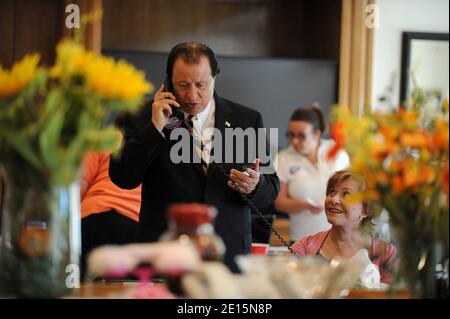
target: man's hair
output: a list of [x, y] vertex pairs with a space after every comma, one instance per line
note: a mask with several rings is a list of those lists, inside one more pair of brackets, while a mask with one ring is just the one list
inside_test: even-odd
[[214, 52], [207, 45], [195, 42], [184, 42], [176, 45], [172, 48], [168, 56], [167, 63], [166, 71], [166, 75], [170, 78], [172, 77], [173, 67], [175, 62], [178, 57], [181, 57], [186, 63], [191, 64], [198, 64], [201, 56], [206, 56], [209, 61], [211, 70], [211, 74], [214, 78], [220, 71], [218, 67], [218, 63]]

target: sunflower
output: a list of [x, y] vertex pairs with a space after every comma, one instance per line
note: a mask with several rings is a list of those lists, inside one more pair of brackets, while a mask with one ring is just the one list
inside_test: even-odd
[[137, 71], [134, 67], [122, 60], [116, 62], [111, 58], [96, 56], [92, 56], [86, 64], [86, 79], [94, 91], [109, 98], [115, 98], [125, 100], [133, 100], [153, 90], [152, 85], [145, 80], [145, 76], [143, 72]]
[[14, 64], [10, 71], [3, 69], [0, 65], [0, 97], [10, 96], [19, 92], [23, 89], [26, 88], [35, 77], [37, 72], [37, 66], [40, 59], [40, 55], [36, 53], [26, 55], [23, 59]]
[[86, 82], [95, 92], [108, 98], [126, 100], [134, 100], [153, 90], [153, 86], [145, 80], [145, 76], [143, 72], [137, 70], [131, 65], [122, 60], [116, 62], [111, 58], [102, 56], [85, 50], [81, 45], [69, 40], [64, 40], [57, 46], [57, 62], [51, 73], [52, 76], [66, 79], [75, 76], [83, 76]]
[[81, 71], [81, 66], [77, 61], [82, 61], [85, 54], [85, 50], [81, 45], [70, 40], [64, 39], [57, 45], [56, 52], [57, 53], [55, 65], [51, 68], [50, 75], [53, 77], [59, 77], [64, 79], [73, 75], [76, 73]]

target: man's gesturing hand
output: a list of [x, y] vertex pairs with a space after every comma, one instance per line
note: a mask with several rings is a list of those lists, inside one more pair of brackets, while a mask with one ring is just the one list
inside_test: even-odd
[[237, 191], [245, 194], [249, 194], [253, 192], [257, 186], [259, 182], [260, 173], [259, 172], [259, 168], [260, 160], [256, 158], [253, 162], [255, 165], [255, 169], [247, 168], [245, 172], [241, 172], [233, 168], [230, 172], [228, 184], [229, 187]]

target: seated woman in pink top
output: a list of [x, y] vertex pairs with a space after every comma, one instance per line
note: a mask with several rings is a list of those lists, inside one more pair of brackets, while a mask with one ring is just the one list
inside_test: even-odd
[[333, 257], [350, 258], [360, 250], [364, 248], [368, 250], [370, 259], [379, 269], [382, 283], [392, 283], [393, 277], [393, 270], [396, 260], [396, 248], [391, 244], [379, 240], [375, 240], [371, 234], [371, 219], [373, 218], [370, 205], [370, 202], [366, 201], [353, 203], [349, 203], [345, 200], [351, 195], [364, 190], [366, 184], [347, 170], [335, 172], [328, 181], [326, 192], [325, 207], [326, 216], [328, 221], [332, 226], [330, 230], [317, 233], [306, 237], [296, 242], [292, 247], [293, 251], [299, 256], [314, 256], [319, 255], [330, 261]]

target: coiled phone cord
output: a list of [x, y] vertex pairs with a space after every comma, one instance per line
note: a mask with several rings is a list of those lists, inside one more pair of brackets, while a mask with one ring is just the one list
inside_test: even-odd
[[[291, 245], [288, 244], [277, 230], [274, 229], [271, 223], [249, 198], [248, 197], [248, 196], [242, 193], [240, 193], [242, 200], [255, 212], [261, 217], [263, 221], [266, 225], [272, 232], [272, 233], [276, 235], [278, 239], [282, 242], [284, 246], [288, 248], [289, 252], [295, 256], [296, 256], [296, 253], [292, 250]], [[227, 178], [228, 180], [229, 176], [229, 175], [223, 167], [223, 166], [218, 163], [215, 163], [220, 170]]]

